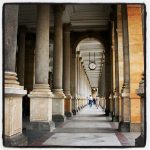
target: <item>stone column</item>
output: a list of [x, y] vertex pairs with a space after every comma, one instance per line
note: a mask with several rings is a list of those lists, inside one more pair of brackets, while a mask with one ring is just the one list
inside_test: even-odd
[[63, 122], [65, 120], [64, 111], [64, 102], [65, 96], [63, 92], [62, 86], [62, 82], [63, 64], [63, 31], [62, 20], [63, 10], [64, 10], [63, 6], [59, 5], [54, 7], [54, 44], [53, 61], [53, 90], [54, 96], [53, 101], [52, 105], [53, 104], [52, 110], [53, 108], [53, 121], [58, 122]]
[[78, 112], [79, 111], [79, 107], [80, 93], [80, 51], [77, 51], [76, 57], [77, 61], [77, 94], [76, 107], [76, 111]]
[[24, 86], [24, 80], [25, 66], [25, 40], [26, 32], [26, 28], [25, 26], [21, 26], [20, 28], [19, 26], [19, 35], [18, 50], [18, 56], [17, 69], [18, 79], [20, 83], [20, 85]]
[[137, 96], [138, 94], [141, 98], [141, 135], [136, 139], [135, 140], [135, 146], [145, 146], [146, 143], [145, 138], [145, 104], [144, 103], [145, 99], [144, 86], [144, 81], [145, 83], [144, 78], [144, 74], [143, 72], [142, 79], [139, 84], [139, 89], [137, 91]]
[[82, 96], [82, 58], [83, 57], [79, 56], [79, 76], [78, 80], [79, 88], [79, 98], [78, 96], [79, 100], [78, 98], [79, 104], [78, 109], [81, 110]]
[[65, 102], [65, 114], [67, 117], [71, 117], [72, 115], [72, 97], [70, 93], [70, 24], [65, 24], [64, 27], [64, 46], [63, 61], [64, 62], [63, 65], [63, 86], [65, 97], [66, 95]]
[[127, 10], [127, 6], [126, 4], [121, 6], [122, 12], [121, 11], [122, 15], [122, 23], [123, 39], [123, 54], [124, 70], [124, 83], [122, 89], [122, 120], [119, 124], [119, 130], [125, 132], [129, 132], [130, 130], [130, 72], [129, 55], [129, 44], [128, 27], [128, 21]]
[[4, 124], [4, 133], [3, 131], [4, 137], [3, 135], [4, 141], [4, 145], [7, 146], [17, 146], [26, 145], [27, 143], [27, 139], [23, 136], [22, 131], [22, 98], [27, 92], [25, 91], [23, 86], [20, 86], [18, 81], [17, 80], [17, 74], [15, 73], [16, 61], [17, 36], [18, 20], [18, 5], [12, 5], [6, 4], [4, 7], [4, 57], [5, 55], [4, 64], [5, 73], [4, 75], [5, 79], [4, 80]]
[[118, 54], [118, 42], [117, 27], [117, 9], [115, 12], [114, 30], [114, 42], [115, 58], [115, 85], [114, 100], [114, 110], [113, 121], [119, 121], [119, 69]]
[[29, 95], [30, 99], [30, 129], [45, 130], [52, 131], [54, 128], [54, 124], [52, 120], [52, 94], [48, 83], [49, 67], [49, 18], [50, 20], [49, 11], [49, 5], [45, 4], [47, 5], [38, 5], [37, 8], [37, 24], [36, 39], [35, 58], [35, 83], [33, 87], [33, 91], [31, 91]]
[[72, 61], [71, 67], [70, 72], [71, 70], [71, 80], [72, 92], [71, 90], [72, 94], [71, 92], [72, 96], [72, 111], [73, 115], [76, 115], [76, 107], [77, 93], [77, 64], [76, 53], [72, 53], [71, 61]]

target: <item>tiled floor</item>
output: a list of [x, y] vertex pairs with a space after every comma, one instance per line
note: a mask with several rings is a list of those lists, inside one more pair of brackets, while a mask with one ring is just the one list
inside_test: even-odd
[[77, 115], [66, 121], [55, 129], [52, 133], [45, 133], [35, 140], [32, 140], [32, 142], [30, 142], [30, 146], [60, 146], [58, 147], [65, 146], [81, 147], [84, 146], [90, 147], [96, 146], [94, 147], [104, 146], [108, 147], [109, 146], [134, 146], [134, 142], [135, 138], [139, 136], [140, 133], [124, 133], [118, 132], [117, 127], [117, 123], [113, 123], [109, 117], [105, 117], [104, 112], [101, 108], [98, 109], [94, 106], [91, 107], [93, 108], [89, 108], [89, 106], [87, 106], [78, 113]]

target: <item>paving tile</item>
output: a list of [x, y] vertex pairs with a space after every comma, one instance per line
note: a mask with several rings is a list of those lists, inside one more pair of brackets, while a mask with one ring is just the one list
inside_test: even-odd
[[121, 146], [121, 144], [114, 133], [100, 133], [102, 134], [96, 133], [73, 133], [75, 134], [67, 133], [56, 133], [42, 144], [42, 145], [46, 145], [63, 146]]
[[111, 122], [111, 118], [104, 115], [104, 111], [100, 108], [98, 109], [94, 106], [90, 109], [88, 106], [83, 109], [75, 116], [74, 115], [71, 119], [67, 120], [63, 123], [59, 124], [53, 132], [45, 133], [25, 133], [29, 136], [30, 142], [29, 146], [51, 147], [56, 146], [60, 147], [63, 146], [67, 147], [68, 146], [78, 147], [87, 146], [87, 147], [94, 146], [92, 147], [100, 146], [104, 146], [108, 147], [115, 146], [134, 146], [135, 140], [139, 135], [141, 133], [126, 133], [120, 132], [116, 129], [118, 129], [118, 122]]

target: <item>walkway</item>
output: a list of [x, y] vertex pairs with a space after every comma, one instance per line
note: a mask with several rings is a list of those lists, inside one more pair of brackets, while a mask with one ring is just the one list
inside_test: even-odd
[[88, 147], [111, 146], [134, 146], [134, 142], [136, 137], [138, 137], [140, 133], [121, 133], [117, 131], [117, 129], [118, 123], [112, 122], [111, 123], [110, 117], [105, 117], [104, 112], [101, 108], [97, 109], [94, 105], [90, 109], [88, 105], [85, 108], [80, 111], [77, 115], [73, 117], [69, 120], [67, 120], [56, 128], [52, 133], [49, 133], [41, 134], [37, 140], [31, 142], [29, 146], [57, 146], [61, 147], [60, 146], [64, 147], [68, 146], [72, 147], [73, 146], [82, 147], [88, 146]]

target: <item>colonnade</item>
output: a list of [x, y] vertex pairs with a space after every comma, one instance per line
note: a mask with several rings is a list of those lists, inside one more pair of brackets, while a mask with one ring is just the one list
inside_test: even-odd
[[[111, 53], [111, 64], [113, 64], [111, 72], [111, 87], [109, 99], [110, 100], [106, 99], [106, 89], [107, 88], [103, 87], [104, 83], [103, 82], [104, 76], [107, 77], [104, 70], [101, 77], [100, 90], [100, 104], [105, 110], [107, 106], [106, 102], [110, 102], [110, 114], [113, 121], [119, 122], [119, 130], [124, 132], [137, 131], [141, 131], [141, 119], [140, 117], [144, 115], [141, 112], [141, 107], [144, 109], [142, 105], [140, 105], [140, 101], [141, 97], [137, 96], [142, 94], [137, 94], [138, 85], [141, 79], [142, 72], [144, 68], [144, 61], [143, 57], [144, 49], [143, 45], [144, 41], [143, 36], [143, 23], [142, 19], [143, 7], [140, 5], [118, 5], [113, 9], [115, 10], [113, 14], [111, 25], [112, 30], [111, 31], [111, 45], [110, 49]], [[105, 67], [108, 68], [107, 64]], [[105, 86], [107, 84], [105, 81]]]
[[[63, 24], [62, 17], [65, 7], [62, 5], [55, 6], [53, 8], [49, 5], [37, 5], [37, 7], [36, 41], [33, 60], [33, 89], [28, 92], [28, 95], [30, 99], [30, 122], [27, 129], [31, 130], [34, 129], [52, 131], [55, 127], [55, 122], [61, 122], [65, 121], [66, 117], [71, 117], [77, 113], [81, 109], [88, 104], [87, 98], [91, 93], [91, 87], [82, 58], [78, 49], [74, 52], [70, 44], [71, 43], [70, 34], [70, 23], [66, 24]], [[119, 122], [119, 131], [138, 131], [141, 129], [142, 133], [140, 137], [143, 139], [144, 131], [144, 118], [142, 117], [142, 127], [140, 117], [143, 116], [144, 108], [144, 93], [143, 89], [144, 85], [144, 78], [142, 78], [142, 82], [140, 82], [140, 89], [138, 84], [141, 79], [141, 75], [144, 69], [143, 51], [144, 47], [142, 36], [142, 23], [141, 10], [142, 8], [139, 4], [137, 7], [125, 5], [116, 5], [112, 21], [111, 32], [111, 44], [109, 47], [109, 53], [105, 53], [105, 62], [101, 73], [101, 77], [99, 81], [98, 94], [100, 98], [100, 104], [105, 111], [106, 109], [106, 115], [110, 114], [112, 116], [112, 120]], [[4, 62], [5, 66], [4, 83], [4, 90], [5, 94], [4, 105], [4, 137], [6, 142], [12, 145], [16, 142], [17, 145], [25, 144], [27, 140], [22, 133], [22, 97], [27, 94], [27, 90], [24, 90], [25, 80], [25, 36], [27, 28], [22, 26], [22, 30], [18, 30], [18, 5], [5, 5], [4, 10], [4, 53], [5, 57]], [[49, 56], [52, 55], [49, 51], [49, 45], [51, 37], [50, 25], [51, 21], [50, 14], [52, 8], [54, 10], [54, 22], [53, 39], [54, 43], [53, 58], [53, 85], [51, 88], [48, 82], [49, 78]], [[19, 31], [18, 56], [16, 61], [17, 43], [17, 32]], [[134, 30], [133, 23], [137, 24], [136, 32]], [[140, 105], [143, 108], [140, 115]], [[139, 39], [136, 42], [136, 37], [138, 35]], [[133, 8], [135, 13], [133, 15], [132, 13]], [[138, 56], [138, 61], [134, 59]], [[17, 137], [18, 142], [14, 141]], [[137, 20], [133, 18], [137, 16]], [[135, 92], [139, 88], [138, 93]]]
[[[64, 6], [60, 5], [56, 7], [53, 7], [54, 12], [54, 41], [53, 64], [53, 88], [48, 84], [49, 74], [49, 54], [50, 24], [51, 20], [50, 16], [51, 6], [46, 4], [44, 5], [37, 5], [37, 15], [35, 51], [35, 56], [33, 79], [33, 88], [28, 95], [30, 99], [30, 122], [27, 127], [30, 130], [45, 130], [52, 131], [55, 127], [55, 122], [60, 122], [65, 121], [66, 117], [70, 117], [74, 114], [74, 115], [87, 104], [87, 97], [91, 92], [90, 84], [87, 77], [85, 73], [84, 67], [79, 56], [75, 57], [75, 63], [74, 69], [76, 69], [75, 74], [76, 79], [74, 83], [75, 84], [71, 83], [75, 88], [71, 91], [70, 80], [70, 73], [73, 73], [70, 70], [72, 62], [71, 63], [70, 44], [70, 24], [62, 24], [62, 15], [64, 10]], [[18, 10], [19, 6], [15, 5], [11, 6], [7, 5], [5, 8], [5, 17], [4, 21], [5, 25], [4, 39], [5, 61], [5, 111], [4, 115], [5, 121], [5, 134], [5, 141], [11, 145], [13, 140], [15, 141], [16, 137], [20, 136], [20, 139], [25, 138], [22, 133], [22, 97], [28, 93], [24, 90], [25, 56], [25, 40], [26, 28], [20, 28], [24, 30], [19, 30], [18, 56], [17, 64], [15, 65], [16, 60], [17, 40], [18, 18]], [[17, 140], [16, 145], [22, 145], [21, 141], [24, 141], [24, 145], [26, 140]], [[16, 65], [17, 65], [17, 71], [19, 79], [17, 77], [16, 70]]]

